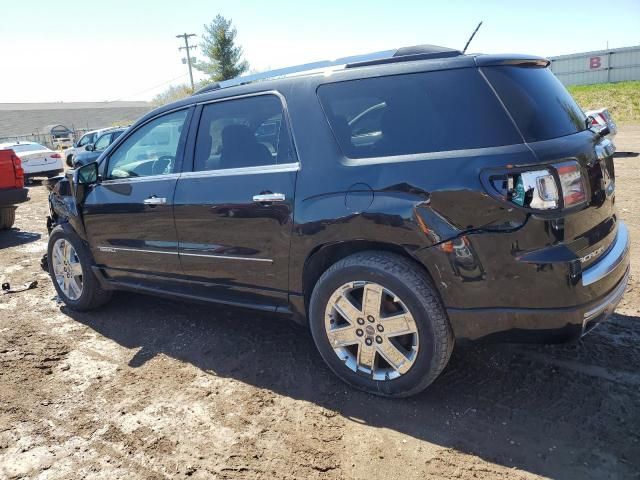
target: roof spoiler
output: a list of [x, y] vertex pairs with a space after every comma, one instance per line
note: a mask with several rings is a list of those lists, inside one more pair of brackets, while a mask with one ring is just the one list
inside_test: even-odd
[[481, 55], [475, 56], [475, 62], [478, 67], [495, 66], [516, 66], [523, 67], [546, 68], [551, 64], [550, 60], [543, 57], [515, 54], [500, 54], [498, 55]]

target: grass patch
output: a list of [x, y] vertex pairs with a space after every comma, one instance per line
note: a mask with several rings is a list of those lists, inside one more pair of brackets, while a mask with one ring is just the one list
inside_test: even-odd
[[603, 107], [608, 108], [617, 123], [640, 123], [640, 81], [629, 81], [625, 82], [566, 87], [581, 107], [585, 110], [595, 109]]

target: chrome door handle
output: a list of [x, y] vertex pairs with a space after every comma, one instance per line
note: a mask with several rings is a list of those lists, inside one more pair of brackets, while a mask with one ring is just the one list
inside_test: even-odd
[[153, 196], [144, 200], [143, 203], [146, 205], [159, 205], [166, 204], [167, 201], [166, 198]]
[[262, 203], [275, 202], [281, 202], [285, 200], [285, 195], [281, 193], [268, 193], [264, 194], [253, 195], [253, 201]]

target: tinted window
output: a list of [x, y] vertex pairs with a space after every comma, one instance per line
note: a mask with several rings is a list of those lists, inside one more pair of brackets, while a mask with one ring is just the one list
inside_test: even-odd
[[111, 133], [107, 133], [100, 137], [98, 139], [94, 146], [96, 151], [101, 151], [105, 149], [110, 144], [111, 138]]
[[531, 68], [507, 66], [497, 66], [483, 69], [485, 74], [510, 112], [523, 135], [528, 142], [550, 139], [575, 133], [586, 129], [585, 122], [585, 115], [565, 88], [548, 68]]
[[34, 151], [47, 150], [47, 147], [41, 145], [36, 143], [33, 143], [29, 144], [18, 144], [11, 147], [12, 150], [16, 153]]
[[90, 143], [93, 138], [93, 134], [87, 134], [83, 136], [78, 143], [78, 147], [85, 146]]
[[178, 148], [185, 120], [187, 116], [187, 109], [159, 117], [145, 124], [124, 140], [110, 156], [108, 165], [107, 178], [124, 178], [166, 174], [176, 172], [176, 158], [178, 154]]
[[354, 158], [422, 153], [496, 146], [521, 143], [521, 138], [488, 85], [476, 69], [454, 70], [373, 78], [323, 85], [318, 90], [319, 97], [336, 138], [345, 155]]
[[209, 104], [204, 106], [198, 130], [195, 157], [194, 170], [198, 171], [270, 165], [295, 161], [285, 122], [283, 120], [283, 108], [280, 99], [274, 95], [262, 95], [258, 96]]

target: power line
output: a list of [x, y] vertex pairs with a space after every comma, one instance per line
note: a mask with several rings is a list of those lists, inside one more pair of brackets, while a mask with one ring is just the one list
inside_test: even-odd
[[[126, 98], [136, 97], [143, 94], [158, 88], [172, 82], [185, 77], [187, 76], [187, 74], [183, 74], [179, 76], [166, 81], [154, 86], [129, 96]], [[124, 97], [111, 101], [119, 101], [124, 100]]]
[[192, 69], [192, 65], [190, 53], [191, 48], [192, 49], [197, 47], [193, 46], [189, 46], [188, 39], [197, 35], [193, 34], [189, 34], [185, 33], [180, 35], [176, 35], [176, 38], [183, 38], [185, 43], [185, 47], [179, 47], [179, 50], [186, 50], [187, 61], [192, 90], [195, 90], [194, 82], [193, 78]]

